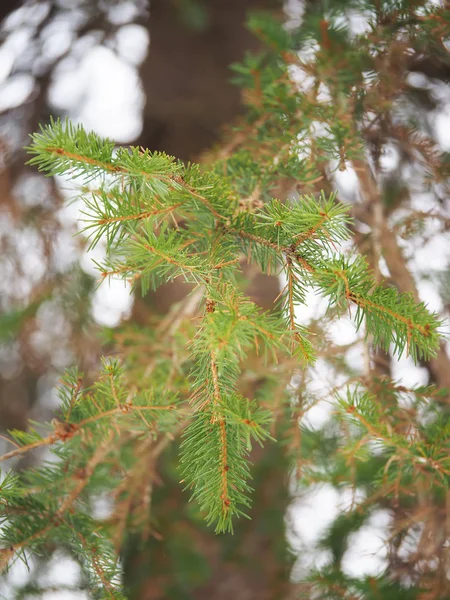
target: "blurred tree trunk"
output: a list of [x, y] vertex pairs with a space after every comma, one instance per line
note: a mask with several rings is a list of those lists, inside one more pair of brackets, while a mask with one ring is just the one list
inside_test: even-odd
[[[182, 491], [175, 466], [177, 448], [172, 449], [162, 460], [160, 466], [161, 485], [153, 492], [152, 513], [159, 536], [145, 543], [130, 538], [124, 547], [125, 581], [132, 600], [178, 599], [183, 598], [229, 600], [277, 600], [285, 597], [289, 583], [290, 564], [285, 536], [284, 516], [288, 501], [288, 465], [282, 449], [270, 444], [253, 452], [254, 504], [251, 514], [252, 520], [237, 522], [235, 535], [218, 536], [190, 516], [186, 492]], [[240, 91], [230, 84], [230, 63], [242, 59], [246, 51], [257, 49], [257, 41], [244, 27], [247, 10], [253, 8], [280, 8], [279, 3], [271, 0], [228, 0], [177, 2], [154, 0], [151, 5], [150, 29], [151, 45], [149, 57], [141, 72], [147, 96], [143, 134], [138, 143], [153, 150], [161, 150], [185, 160], [193, 160], [218, 141], [223, 126], [232, 122], [241, 110]], [[135, 302], [134, 319], [144, 323], [149, 312], [164, 312], [173, 302], [178, 301], [186, 294], [186, 286], [173, 284], [165, 286], [146, 298]], [[278, 279], [261, 275], [254, 279], [248, 292], [262, 306], [268, 308], [279, 292]]]
[[247, 51], [258, 50], [258, 41], [244, 26], [249, 9], [280, 9], [282, 0], [152, 0], [150, 6], [150, 23], [151, 49], [147, 60], [140, 69], [147, 100], [144, 117], [144, 130], [140, 140], [142, 145], [153, 150], [161, 150], [184, 160], [193, 160], [219, 140], [222, 126], [231, 123], [242, 108], [239, 89], [228, 82], [232, 75], [230, 64], [242, 59]]

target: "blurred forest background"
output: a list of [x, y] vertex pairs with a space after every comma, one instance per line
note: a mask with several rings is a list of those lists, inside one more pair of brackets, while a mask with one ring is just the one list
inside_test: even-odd
[[[94, 378], [101, 353], [108, 350], [108, 341], [100, 333], [102, 327], [112, 328], [127, 320], [146, 324], [152, 311], [163, 312], [183, 293], [177, 285], [165, 286], [145, 299], [133, 298], [121, 282], [97, 288], [96, 273], [79, 237], [74, 237], [79, 205], [63, 203], [71, 195], [65, 181], [45, 178], [25, 164], [28, 135], [54, 116], [65, 116], [121, 144], [132, 144], [163, 151], [185, 160], [208, 160], [207, 153], [243, 110], [241, 91], [230, 83], [230, 64], [242, 59], [247, 51], [258, 50], [258, 42], [244, 26], [249, 9], [266, 9], [294, 24], [314, 1], [238, 0], [152, 0], [150, 7], [145, 0], [1, 0], [0, 15], [0, 429], [26, 428], [28, 419], [50, 420], [58, 406], [54, 388], [63, 369], [75, 363]], [[281, 449], [271, 444], [255, 456], [253, 521], [240, 523], [234, 536], [219, 537], [191, 522], [173, 465], [176, 448], [167, 453], [160, 467], [161, 486], [155, 487], [153, 503], [158, 534], [145, 543], [130, 536], [123, 550], [124, 577], [133, 599], [148, 600], [175, 598], [257, 600], [297, 598], [299, 592], [290, 576], [296, 557], [293, 548], [308, 547], [293, 538], [301, 536], [290, 515], [289, 466]], [[382, 252], [393, 285], [427, 302], [444, 316], [449, 307], [448, 249], [439, 236], [448, 232], [449, 216], [422, 231], [424, 242], [437, 241], [431, 252], [436, 273], [428, 271], [425, 256], [414, 274], [409, 262], [417, 248], [408, 257], [371, 198], [370, 180], [359, 180], [367, 201], [356, 204], [353, 213], [359, 225], [354, 231], [354, 241], [374, 265], [373, 252]], [[450, 64], [429, 57], [424, 53], [409, 62], [411, 95], [424, 130], [447, 152], [450, 146], [449, 88]], [[384, 211], [389, 214], [411, 201], [411, 150], [406, 139], [382, 157]], [[34, 563], [30, 573], [23, 569], [5, 581], [5, 598], [22, 597], [48, 588], [47, 598], [85, 598], [84, 592], [51, 595], [52, 577], [43, 583], [42, 572], [64, 580], [64, 570], [72, 568], [59, 557], [54, 566]], [[450, 363], [444, 345], [436, 359], [414, 370], [409, 363], [393, 373], [389, 356], [378, 352], [377, 370], [450, 389]], [[445, 216], [448, 209], [448, 180], [444, 178], [428, 196], [415, 204], [423, 212], [435, 209]], [[268, 306], [278, 292], [278, 280], [260, 277], [252, 281], [252, 294], [262, 306]], [[341, 199], [352, 201], [356, 195], [354, 180], [341, 178]], [[289, 193], [289, 182], [280, 183], [279, 196]], [[406, 568], [398, 562], [390, 568]]]

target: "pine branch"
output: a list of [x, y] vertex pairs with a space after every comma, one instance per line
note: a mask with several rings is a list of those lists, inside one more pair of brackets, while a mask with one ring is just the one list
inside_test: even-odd
[[[143, 292], [179, 278], [196, 287], [194, 303], [144, 328], [113, 332], [123, 361], [106, 361], [96, 383], [86, 389], [75, 372], [67, 375], [60, 389], [62, 412], [45, 436], [33, 430], [12, 433], [14, 448], [0, 459], [14, 459], [38, 448], [50, 448], [55, 460], [3, 480], [0, 487], [3, 550], [0, 561], [3, 567], [16, 551], [44, 552], [49, 544], [65, 544], [76, 554], [98, 597], [119, 598], [121, 591], [116, 553], [126, 525], [150, 532], [150, 495], [158, 457], [174, 437], [182, 435], [180, 464], [183, 480], [207, 522], [219, 532], [233, 531], [234, 519], [247, 516], [251, 495], [249, 455], [252, 445], [269, 440], [282, 416], [292, 417], [284, 432], [286, 445], [297, 457], [298, 477], [309, 484], [318, 482], [363, 489], [368, 493], [358, 515], [355, 509], [332, 526], [323, 544], [332, 550], [334, 571], [324, 568], [307, 594], [369, 597], [388, 588], [386, 581], [338, 578], [349, 534], [362, 525], [380, 498], [412, 502], [415, 478], [441, 502], [449, 478], [447, 415], [427, 413], [437, 396], [430, 389], [410, 391], [414, 410], [426, 414], [422, 420], [401, 407], [401, 386], [377, 382], [364, 379], [319, 432], [298, 421], [322, 399], [307, 392], [308, 367], [317, 355], [347, 376], [344, 386], [354, 385], [355, 373], [334, 350], [324, 351], [328, 338], [313, 346], [295, 316], [311, 288], [328, 298], [332, 315], [354, 308], [357, 329], [365, 322], [367, 332], [380, 347], [410, 354], [415, 361], [434, 356], [439, 346], [439, 319], [414, 298], [374, 280], [364, 259], [341, 252], [341, 244], [350, 238], [348, 211], [332, 194], [302, 194], [326, 182], [326, 175], [352, 161], [362, 182], [361, 161], [367, 146], [381, 148], [393, 136], [411, 145], [431, 171], [440, 159], [432, 142], [390, 114], [404, 93], [409, 46], [446, 31], [440, 12], [397, 1], [394, 8], [368, 6], [369, 35], [352, 37], [342, 15], [359, 3], [330, 1], [325, 15], [321, 3], [306, 3], [304, 27], [292, 34], [272, 19], [254, 16], [251, 26], [270, 48], [263, 57], [249, 56], [235, 73], [247, 85], [248, 119], [209, 170], [140, 148], [115, 148], [113, 143], [72, 124], [53, 121], [32, 137], [30, 164], [47, 174], [81, 180], [80, 195], [84, 203], [81, 222], [92, 247], [105, 239], [107, 256], [98, 267], [103, 278], [113, 276], [140, 283]], [[284, 272], [287, 281], [272, 311], [263, 314], [240, 290], [242, 256], [267, 273]], [[91, 517], [90, 501], [101, 491], [115, 503], [110, 521], [101, 524]], [[268, 381], [254, 401], [241, 395], [243, 374]], [[292, 181], [301, 196], [282, 202], [271, 195], [281, 177]], [[302, 90], [292, 76], [292, 66], [312, 79], [311, 88]], [[265, 371], [247, 367], [253, 354], [265, 356]], [[288, 383], [299, 371], [303, 380], [294, 394]], [[203, 316], [194, 317], [198, 303], [203, 305]], [[323, 322], [311, 326], [315, 335]], [[370, 452], [371, 443], [381, 452]]]
[[[128, 152], [119, 149], [114, 156], [111, 144], [68, 124], [52, 123], [34, 138], [31, 150], [35, 155], [31, 162], [51, 173], [62, 173], [70, 166], [75, 169], [74, 176], [90, 174], [120, 177], [120, 187], [111, 187], [105, 178], [103, 187], [88, 196], [86, 216], [94, 245], [103, 234], [107, 236], [108, 253], [105, 263], [99, 267], [104, 275], [113, 274], [135, 281], [139, 278], [144, 291], [180, 276], [190, 283], [200, 284], [208, 291], [205, 314], [192, 345], [195, 366], [191, 372], [192, 401], [195, 411], [193, 421], [185, 431], [181, 461], [184, 478], [211, 522], [216, 522], [217, 531], [231, 530], [233, 515], [242, 515], [248, 505], [248, 469], [244, 447], [240, 441], [243, 435], [243, 421], [225, 410], [237, 402], [237, 382], [242, 362], [251, 348], [268, 350], [281, 349], [290, 337], [291, 353], [307, 362], [313, 359], [313, 350], [302, 329], [295, 323], [295, 305], [305, 302], [305, 287], [316, 286], [339, 307], [351, 302], [357, 305], [356, 324], [360, 326], [364, 315], [376, 343], [388, 347], [391, 341], [400, 355], [406, 348], [415, 357], [432, 354], [436, 345], [438, 321], [421, 306], [391, 289], [375, 287], [364, 260], [347, 261], [336, 256], [339, 244], [348, 237], [346, 207], [323, 195], [319, 203], [311, 197], [284, 203], [274, 200], [242, 212], [234, 201], [225, 206], [225, 199], [230, 193], [227, 183], [216, 176], [201, 174], [195, 166], [185, 167], [170, 157], [141, 151], [135, 148]], [[241, 250], [267, 270], [283, 264], [288, 276], [281, 307], [285, 307], [288, 315], [287, 327], [283, 328], [283, 320], [260, 315], [253, 305], [235, 293], [235, 274]], [[180, 212], [188, 225], [180, 228], [166, 220], [167, 215]], [[114, 417], [122, 408], [117, 404], [103, 416]], [[88, 419], [75, 427], [71, 435], [92, 421]], [[211, 235], [212, 216], [217, 231]], [[96, 413], [93, 420], [104, 418]], [[141, 411], [156, 410], [146, 406]]]

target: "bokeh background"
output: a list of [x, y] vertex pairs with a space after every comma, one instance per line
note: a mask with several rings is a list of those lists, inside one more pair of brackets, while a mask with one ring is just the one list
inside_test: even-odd
[[[25, 164], [29, 134], [53, 117], [67, 117], [120, 144], [132, 144], [166, 152], [185, 160], [197, 160], [219, 140], [222, 132], [242, 110], [241, 91], [230, 84], [229, 66], [259, 45], [243, 25], [248, 9], [268, 9], [292, 27], [302, 18], [303, 1], [297, 0], [163, 0], [97, 0], [2, 0], [0, 4], [0, 429], [25, 428], [28, 419], [49, 420], [58, 408], [55, 386], [63, 369], [74, 364], [94, 377], [101, 352], [107, 350], [101, 332], [127, 321], [145, 322], [147, 305], [133, 297], [124, 283], [112, 280], [99, 286], [92, 260], [101, 258], [102, 244], [89, 254], [77, 232], [80, 207], [68, 182], [61, 178], [47, 179]], [[190, 550], [192, 532], [172, 518], [184, 500], [173, 486], [166, 489], [166, 516], [160, 515], [167, 541], [163, 552], [150, 545], [144, 554], [133, 555], [133, 539], [123, 553], [126, 577], [138, 579], [135, 598], [189, 598], [189, 590], [196, 587], [196, 598], [289, 598], [285, 583], [295, 562], [294, 576], [327, 558], [310, 550], [327, 525], [353, 499], [326, 486], [300, 493], [286, 485], [286, 460], [274, 450], [257, 492], [257, 510], [252, 527], [244, 526], [233, 542], [202, 537], [202, 552], [209, 555], [209, 574], [203, 574], [203, 561]], [[58, 549], [50, 562], [16, 563], [0, 586], [0, 597], [7, 599], [39, 596], [48, 600], [89, 598], [79, 581], [78, 565]], [[421, 298], [445, 317], [450, 302], [448, 230], [430, 228], [425, 234], [426, 243], [408, 250]], [[354, 540], [345, 561], [348, 574], [376, 574], [385, 567], [386, 556], [381, 539], [391, 521], [388, 511], [378, 511], [370, 525]], [[412, 85], [432, 92], [437, 107], [425, 114], [428, 129], [444, 151], [450, 151], [450, 98], [448, 81], [424, 81], [418, 73]], [[393, 366], [393, 378], [408, 385], [428, 383], [428, 371], [406, 359]], [[355, 331], [345, 319], [327, 332], [332, 343], [344, 346], [356, 343]], [[337, 174], [336, 184], [345, 200], [355, 199], [356, 175], [349, 170]], [[334, 386], [333, 374], [318, 362], [314, 391], [324, 396]], [[178, 296], [176, 290], [167, 289], [154, 300], [152, 308], [163, 313]], [[393, 147], [382, 159], [385, 172], [394, 179], [401, 160]], [[305, 323], [323, 314], [325, 307], [313, 296], [300, 317]], [[322, 424], [333, 408], [321, 402], [308, 414], [310, 424]], [[356, 370], [363, 359], [361, 349], [353, 345], [351, 359]], [[431, 198], [416, 195], [415, 208], [429, 210]], [[432, 200], [442, 210], [447, 210], [447, 197]], [[254, 568], [244, 564], [250, 555], [256, 560]], [[355, 31], [365, 25], [355, 17]], [[435, 275], [427, 272], [431, 256]], [[171, 596], [166, 583], [172, 577]]]

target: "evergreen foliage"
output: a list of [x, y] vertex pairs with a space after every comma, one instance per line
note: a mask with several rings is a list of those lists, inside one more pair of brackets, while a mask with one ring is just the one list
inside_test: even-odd
[[[288, 380], [296, 372], [305, 373], [324, 348], [296, 319], [296, 310], [306, 303], [310, 288], [329, 300], [329, 316], [351, 313], [368, 344], [424, 362], [438, 355], [440, 318], [412, 297], [374, 275], [363, 255], [341, 248], [351, 237], [350, 209], [331, 192], [316, 193], [317, 186], [327, 189], [325, 174], [364, 160], [376, 119], [381, 123], [379, 145], [390, 139], [389, 125], [399, 130], [430, 173], [430, 145], [412, 127], [405, 86], [393, 80], [393, 70], [406, 74], [410, 43], [418, 54], [426, 43], [441, 60], [449, 60], [439, 40], [450, 34], [449, 11], [423, 2], [354, 1], [307, 4], [302, 26], [290, 32], [264, 15], [253, 15], [249, 27], [267, 43], [267, 51], [235, 67], [236, 81], [245, 87], [249, 114], [217, 151], [214, 162], [206, 168], [141, 148], [115, 148], [113, 143], [66, 121], [52, 120], [32, 137], [30, 163], [49, 176], [61, 175], [79, 182], [84, 233], [92, 247], [105, 239], [106, 257], [98, 266], [101, 280], [114, 276], [139, 287], [143, 294], [177, 278], [187, 283], [190, 295], [186, 302], [142, 331], [126, 330], [121, 356], [106, 359], [94, 384], [72, 370], [64, 376], [60, 386], [61, 414], [43, 429], [34, 423], [27, 432], [11, 431], [14, 448], [0, 459], [12, 463], [27, 452], [41, 448], [50, 452], [39, 466], [5, 476], [0, 486], [2, 567], [19, 555], [44, 554], [52, 547], [62, 545], [79, 560], [94, 598], [122, 598], [119, 552], [125, 532], [151, 533], [151, 493], [158, 458], [175, 437], [182, 436], [179, 475], [202, 517], [219, 533], [232, 532], [251, 505], [251, 447], [273, 437], [275, 421], [285, 423], [281, 439], [297, 464], [297, 477], [306, 484], [325, 482], [364, 490], [366, 499], [337, 520], [321, 541], [333, 556], [327, 566], [304, 582], [305, 597], [419, 598], [422, 585], [403, 586], [401, 578], [348, 578], [340, 568], [350, 535], [365, 523], [381, 500], [408, 508], [416, 503], [417, 490], [430, 492], [437, 507], [448, 501], [450, 423], [439, 399], [444, 395], [434, 385], [409, 390], [375, 374], [349, 382], [337, 395], [336, 412], [320, 432], [300, 421], [315, 399], [306, 398], [301, 384], [292, 397], [284, 385], [279, 405], [273, 393], [273, 379]], [[242, 292], [242, 264], [246, 261], [268, 274], [283, 274], [286, 283], [273, 310], [264, 313]], [[241, 379], [251, 373], [250, 359], [255, 353], [264, 356], [267, 386], [251, 399], [242, 394]], [[345, 17], [356, 10], [363, 13], [370, 29], [367, 35], [353, 35]], [[274, 198], [279, 180], [289, 178], [300, 193], [297, 199]], [[302, 68], [316, 82], [311, 90], [302, 91], [295, 82], [294, 67]], [[94, 503], [104, 496], [113, 504], [109, 519], [95, 518]]]

